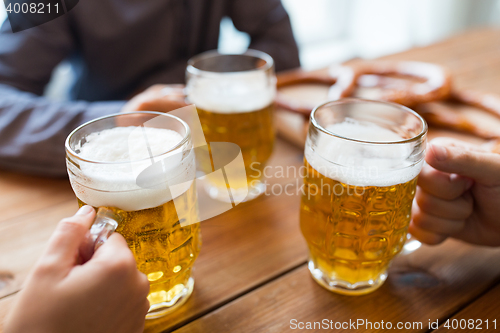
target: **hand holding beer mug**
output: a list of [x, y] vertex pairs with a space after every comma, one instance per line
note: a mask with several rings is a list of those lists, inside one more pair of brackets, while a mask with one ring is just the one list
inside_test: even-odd
[[396, 104], [358, 99], [345, 99], [320, 105], [311, 114], [309, 130], [305, 148], [305, 162], [306, 170], [300, 216], [301, 229], [309, 248], [309, 268], [314, 279], [325, 288], [342, 294], [357, 295], [369, 293], [381, 286], [387, 277], [387, 270], [391, 261], [402, 249], [406, 240], [418, 175], [424, 162], [427, 126], [424, 120], [412, 110]]
[[138, 269], [145, 274], [150, 282], [150, 292], [148, 296], [150, 307], [147, 318], [156, 318], [171, 311], [185, 302], [192, 292], [194, 281], [191, 275], [193, 264], [199, 253], [201, 244], [200, 231], [198, 221], [198, 213], [195, 186], [195, 162], [189, 126], [183, 121], [171, 115], [154, 112], [136, 112], [120, 114], [99, 118], [83, 125], [73, 131], [66, 140], [67, 164], [70, 181], [80, 206], [87, 204], [98, 209], [98, 218], [91, 229], [98, 243], [100, 237], [104, 238], [115, 229], [124, 237], [136, 260]]
[[[237, 175], [227, 175], [227, 178], [239, 179], [239, 182], [228, 182], [235, 202], [254, 199], [265, 191], [265, 184], [262, 180], [263, 169], [272, 152], [274, 140], [273, 115], [273, 103], [276, 91], [276, 82], [273, 61], [269, 55], [259, 51], [249, 50], [243, 54], [229, 55], [220, 54], [216, 51], [209, 51], [194, 57], [188, 62], [187, 73], [187, 95], [188, 101], [196, 106], [207, 142], [229, 142], [238, 145], [241, 149], [245, 165], [247, 177], [246, 181]], [[226, 183], [209, 176], [205, 185], [208, 194], [213, 198], [220, 200], [226, 200], [228, 189]]]

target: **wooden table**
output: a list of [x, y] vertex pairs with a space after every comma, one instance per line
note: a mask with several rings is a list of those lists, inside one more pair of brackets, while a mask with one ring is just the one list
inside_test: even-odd
[[[492, 331], [492, 321], [497, 319], [497, 330], [500, 330], [500, 249], [472, 246], [452, 239], [436, 247], [423, 246], [412, 254], [396, 258], [390, 269], [389, 278], [381, 288], [372, 294], [356, 297], [343, 296], [328, 292], [313, 281], [306, 266], [307, 253], [305, 243], [300, 233], [298, 217], [300, 180], [295, 174], [280, 175], [278, 166], [300, 166], [302, 162], [302, 151], [279, 139], [271, 162], [268, 195], [238, 206], [229, 212], [202, 223], [203, 246], [201, 254], [195, 265], [195, 290], [189, 301], [174, 314], [147, 323], [146, 332], [174, 331], [179, 332], [292, 332], [293, 323], [329, 320], [339, 323], [360, 320], [375, 322], [408, 323], [414, 327], [407, 332], [429, 332], [428, 323], [438, 321], [441, 326], [437, 331], [448, 331], [443, 325], [447, 319], [483, 319], [483, 332]], [[5, 316], [29, 270], [33, 265], [59, 220], [74, 213], [78, 205], [67, 180], [45, 179], [0, 171], [0, 321]], [[456, 77], [456, 86], [475, 88], [500, 94], [500, 30], [485, 30], [468, 33], [429, 47], [415, 49], [388, 57], [392, 59], [430, 61], [448, 66]], [[372, 332], [364, 326], [356, 330], [348, 328], [344, 331]], [[288, 193], [281, 193], [277, 184], [288, 185]], [[431, 136], [451, 134], [444, 131], [433, 131]], [[486, 330], [484, 322], [488, 318], [490, 330]]]

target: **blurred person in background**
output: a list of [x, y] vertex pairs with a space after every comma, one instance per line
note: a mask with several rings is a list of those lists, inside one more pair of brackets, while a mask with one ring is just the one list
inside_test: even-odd
[[[298, 51], [292, 32], [288, 15], [279, 0], [215, 0], [209, 1], [197, 0], [146, 2], [142, 0], [124, 1], [82, 1], [68, 13], [52, 21], [24, 31], [12, 33], [9, 21], [5, 21], [0, 31], [0, 168], [50, 176], [61, 176], [66, 174], [64, 158], [64, 139], [74, 128], [95, 118], [123, 111], [143, 110], [147, 108], [152, 111], [168, 111], [182, 105], [164, 96], [160, 84], [183, 83], [187, 60], [196, 54], [217, 48], [221, 18], [227, 16], [231, 18], [236, 28], [249, 34], [251, 40], [250, 47], [267, 53], [274, 58], [277, 71], [299, 67]], [[49, 82], [54, 68], [63, 60], [69, 61], [76, 75], [70, 91], [70, 102], [56, 102], [43, 97], [44, 90]], [[145, 93], [127, 103], [128, 99], [145, 89]]]

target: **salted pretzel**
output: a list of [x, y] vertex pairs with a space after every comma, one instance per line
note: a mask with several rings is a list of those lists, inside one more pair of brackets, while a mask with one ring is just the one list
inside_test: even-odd
[[[376, 80], [372, 85], [385, 87], [380, 98], [384, 100], [404, 105], [410, 107], [423, 103], [444, 99], [449, 97], [451, 90], [451, 76], [448, 71], [438, 65], [424, 62], [406, 61], [390, 62], [392, 61], [366, 61], [353, 65], [356, 75], [356, 83], [362, 85], [367, 74], [371, 80]], [[405, 82], [402, 78], [414, 78], [422, 82]]]
[[[484, 139], [500, 138], [500, 129], [496, 130], [479, 127], [473, 123], [466, 117], [442, 105], [434, 103], [420, 103], [412, 106], [430, 125], [449, 129], [471, 134]], [[457, 103], [474, 106], [500, 117], [500, 96], [492, 94], [483, 93], [472, 90], [452, 90], [449, 96], [446, 100]], [[402, 78], [377, 75], [363, 75], [358, 78], [357, 83], [358, 86], [368, 88], [374, 88], [406, 90], [410, 90], [415, 83]]]
[[[329, 68], [328, 74], [314, 74], [303, 72], [288, 73], [278, 77], [278, 88], [289, 85], [305, 83], [318, 83], [330, 85], [328, 99], [333, 100], [354, 95], [355, 87], [381, 88], [379, 99], [397, 103], [411, 107], [421, 114], [430, 125], [468, 133], [484, 139], [498, 139], [493, 150], [500, 153], [500, 129], [480, 127], [461, 114], [441, 104], [431, 102], [440, 101], [449, 101], [474, 106], [500, 117], [500, 96], [469, 90], [452, 90], [451, 77], [447, 70], [438, 65], [421, 62], [412, 62], [364, 61], [352, 65]], [[285, 109], [307, 116], [315, 106], [307, 103], [295, 102], [288, 101], [283, 95], [278, 94], [277, 105]]]
[[470, 134], [483, 139], [491, 139], [500, 138], [500, 128], [497, 130], [478, 126], [470, 121], [468, 118], [441, 104], [435, 103], [427, 103], [416, 106], [415, 110], [426, 120], [429, 125], [453, 130]]
[[500, 117], [500, 96], [495, 94], [487, 93], [483, 93], [478, 91], [467, 89], [468, 90], [453, 91], [451, 95], [451, 99], [460, 102], [464, 104], [471, 105], [482, 109], [489, 112], [494, 115]]
[[[328, 100], [336, 100], [340, 98], [352, 96], [358, 83], [366, 81], [367, 76], [378, 81], [370, 85], [380, 86], [382, 81], [384, 88], [381, 99], [412, 107], [419, 104], [447, 98], [451, 90], [451, 77], [447, 71], [440, 66], [431, 63], [402, 61], [398, 62], [380, 61], [366, 61], [350, 66], [336, 66], [329, 69], [328, 74], [321, 74], [302, 72], [291, 72], [278, 76], [278, 88], [285, 86], [304, 83], [318, 83], [331, 85], [328, 95]], [[280, 107], [301, 114], [308, 115], [315, 106], [308, 103], [287, 100], [279, 91], [275, 103]], [[424, 81], [402, 84], [405, 77], [411, 77]], [[394, 74], [398, 78], [387, 77]]]
[[500, 154], [500, 140], [496, 140], [493, 144], [492, 149], [491, 147], [492, 152]]
[[[328, 100], [335, 100], [346, 97], [351, 96], [355, 88], [355, 72], [349, 67], [340, 66], [332, 69], [326, 74], [311, 73], [300, 71], [289, 72], [278, 75], [277, 80], [277, 85], [278, 89], [286, 86], [309, 83], [317, 83], [331, 86], [329, 87]], [[290, 100], [278, 91], [275, 100], [277, 106], [290, 111], [301, 114], [307, 118], [316, 104]]]
[[[500, 96], [492, 94], [483, 93], [472, 90], [451, 90], [451, 78], [447, 71], [437, 65], [419, 62], [395, 62], [375, 65], [362, 63], [356, 71], [357, 75], [357, 85], [363, 87], [379, 87], [383, 89], [381, 99], [394, 102], [415, 108], [430, 125], [468, 133], [481, 138], [487, 139], [500, 138], [500, 129], [496, 130], [479, 127], [467, 118], [441, 105], [428, 102], [443, 100], [448, 100], [477, 107], [500, 117]], [[417, 83], [404, 79], [405, 73], [412, 77], [427, 77], [427, 82]], [[414, 71], [421, 71], [421, 75], [410, 75]], [[428, 93], [420, 94], [414, 92], [425, 92], [426, 88]], [[425, 88], [422, 84], [426, 84], [430, 87]], [[396, 78], [388, 75], [398, 75]]]

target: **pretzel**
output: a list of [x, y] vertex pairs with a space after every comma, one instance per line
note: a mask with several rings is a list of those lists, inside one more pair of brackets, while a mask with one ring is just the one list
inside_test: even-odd
[[452, 99], [461, 103], [477, 107], [489, 112], [496, 116], [500, 117], [500, 96], [493, 94], [480, 92], [468, 89], [468, 90], [453, 91], [451, 95]]
[[[366, 83], [366, 75], [370, 75], [369, 78], [377, 80], [370, 86], [376, 86], [385, 85], [386, 89], [382, 94], [381, 99], [411, 107], [423, 103], [444, 99], [450, 96], [451, 88], [451, 76], [445, 69], [438, 65], [423, 62], [403, 61], [396, 62], [382, 61], [367, 61], [355, 65], [356, 81], [359, 84], [363, 84], [363, 78]], [[396, 78], [386, 77], [389, 75], [395, 75], [399, 77], [411, 77], [423, 80], [423, 82], [400, 84], [394, 84], [404, 82], [401, 78]], [[377, 77], [372, 76], [377, 75]]]
[[[308, 83], [317, 83], [326, 85], [330, 85], [328, 96], [328, 100], [337, 100], [337, 99], [350, 96], [353, 92], [355, 88], [355, 73], [351, 68], [340, 66], [330, 70], [328, 74], [309, 73], [301, 71], [297, 72], [290, 72], [278, 75], [277, 84], [278, 89], [285, 86]], [[278, 91], [275, 100], [277, 106], [290, 111], [301, 114], [306, 117], [308, 117], [313, 108], [317, 105], [317, 103], [313, 104], [297, 101], [291, 101]]]
[[[451, 90], [451, 77], [447, 70], [438, 65], [428, 63], [403, 61], [398, 62], [380, 61], [364, 61], [351, 65], [345, 66], [331, 67], [326, 75], [303, 72], [292, 72], [278, 76], [278, 88], [289, 85], [305, 83], [318, 83], [331, 85], [328, 95], [328, 100], [336, 100], [340, 98], [353, 96], [356, 86], [373, 88], [378, 87], [382, 89], [380, 99], [415, 108], [430, 125], [446, 128], [463, 132], [485, 139], [500, 139], [500, 130], [482, 128], [471, 122], [470, 119], [440, 104], [431, 102], [443, 100], [448, 100], [478, 107], [500, 117], [500, 96], [482, 93], [471, 90]], [[308, 103], [289, 101], [278, 91], [276, 102], [277, 105], [285, 109], [307, 116], [315, 106]], [[500, 153], [500, 142], [495, 147]]]
[[[414, 105], [408, 102], [402, 102], [386, 94], [383, 99], [411, 106], [431, 125], [471, 134], [484, 139], [500, 138], [500, 130], [497, 131], [480, 127], [473, 123], [467, 118], [441, 105], [420, 101]], [[444, 94], [439, 94], [439, 90], [431, 98], [436, 100], [443, 99], [464, 104], [474, 106], [482, 109], [500, 117], [500, 96], [492, 94], [483, 93], [472, 90], [451, 90], [451, 84], [445, 84], [441, 92]], [[372, 88], [377, 87], [388, 90], [390, 94], [393, 90], [403, 92], [415, 89], [415, 83], [399, 77], [392, 77], [383, 75], [381, 70], [376, 76], [371, 73], [358, 76], [357, 83], [359, 86]], [[359, 74], [365, 71], [358, 71]], [[449, 93], [444, 93], [447, 89]]]
[[493, 144], [493, 146], [491, 150], [492, 152], [500, 154], [500, 140], [496, 140]]
[[486, 128], [480, 127], [470, 122], [468, 118], [441, 104], [435, 103], [426, 103], [417, 106], [415, 110], [426, 120], [429, 125], [458, 131], [466, 133], [485, 139], [489, 139], [500, 138], [500, 129], [496, 131]]
[[[412, 107], [418, 104], [444, 99], [450, 95], [451, 87], [451, 78], [448, 72], [440, 66], [428, 63], [403, 61], [399, 62], [377, 61], [367, 61], [350, 66], [338, 66], [329, 68], [328, 75], [317, 74], [302, 72], [292, 72], [280, 75], [278, 79], [278, 88], [290, 85], [304, 83], [312, 83], [331, 84], [328, 95], [328, 100], [336, 100], [340, 98], [352, 96], [357, 83], [363, 84], [363, 77], [366, 82], [366, 75], [377, 80], [373, 85], [379, 86], [381, 81], [387, 90], [382, 94], [381, 99]], [[307, 115], [315, 106], [308, 103], [287, 100], [279, 91], [275, 102], [278, 106], [291, 111]], [[390, 78], [386, 75], [396, 75], [402, 77], [412, 77], [425, 81], [409, 84], [393, 84], [404, 82], [402, 79]]]

